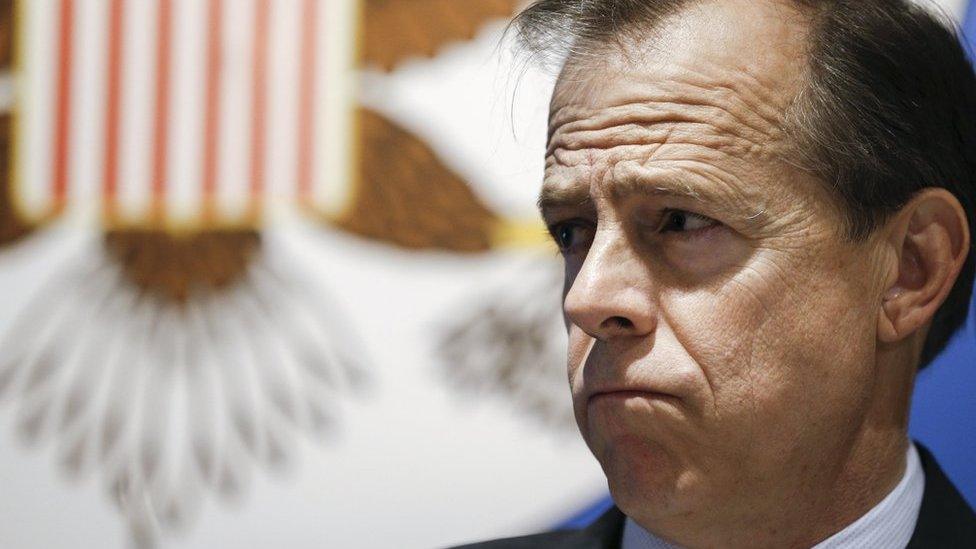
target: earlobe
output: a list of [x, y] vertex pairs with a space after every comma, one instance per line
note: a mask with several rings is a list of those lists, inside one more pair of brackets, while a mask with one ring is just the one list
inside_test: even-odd
[[889, 227], [889, 240], [896, 252], [879, 313], [878, 336], [881, 341], [891, 343], [901, 340], [917, 332], [931, 320], [950, 292], [965, 261], [969, 247], [969, 229], [965, 212], [956, 198], [945, 189], [925, 189], [900, 211]]
[[896, 320], [904, 316], [901, 309], [903, 290], [896, 286], [889, 289], [883, 298], [879, 312], [878, 327], [878, 337], [880, 341], [887, 343], [892, 343], [901, 339], [896, 324]]
[[906, 307], [910, 305], [908, 291], [904, 286], [903, 273], [907, 270], [902, 258], [905, 254], [898, 254], [898, 266], [896, 272], [896, 282], [885, 293], [882, 300], [879, 316], [878, 336], [881, 341], [891, 343], [901, 340], [905, 335]]
[[881, 342], [890, 343], [900, 340], [899, 332], [896, 328], [896, 320], [902, 316], [902, 297], [905, 292], [902, 279], [905, 270], [902, 264], [905, 251], [905, 244], [911, 219], [911, 212], [904, 209], [889, 221], [886, 228], [887, 236], [886, 240], [889, 247], [888, 263], [885, 270], [886, 276], [884, 291], [878, 313], [878, 337]]

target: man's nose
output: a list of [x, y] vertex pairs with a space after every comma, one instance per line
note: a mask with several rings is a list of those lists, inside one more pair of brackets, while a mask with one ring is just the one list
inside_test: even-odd
[[573, 280], [564, 301], [564, 311], [569, 321], [596, 339], [603, 341], [618, 337], [645, 336], [656, 329], [658, 311], [653, 296], [651, 279], [648, 267], [623, 236], [613, 234], [595, 238], [584, 262]]

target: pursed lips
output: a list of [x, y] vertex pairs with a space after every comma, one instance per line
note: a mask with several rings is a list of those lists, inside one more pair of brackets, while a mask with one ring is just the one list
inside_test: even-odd
[[681, 399], [673, 394], [665, 393], [652, 389], [625, 387], [626, 388], [602, 389], [591, 392], [587, 399], [588, 405], [599, 399], [615, 398], [620, 399], [636, 398], [653, 399], [676, 401]]

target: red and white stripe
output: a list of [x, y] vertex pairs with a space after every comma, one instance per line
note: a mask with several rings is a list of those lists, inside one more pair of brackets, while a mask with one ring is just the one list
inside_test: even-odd
[[109, 222], [155, 226], [210, 226], [224, 224], [255, 224], [276, 212], [295, 211], [300, 204], [330, 213], [342, 207], [350, 184], [357, 0], [33, 0], [19, 3], [18, 23], [21, 34], [14, 163], [17, 203], [28, 217], [38, 219], [63, 211], [102, 215]]

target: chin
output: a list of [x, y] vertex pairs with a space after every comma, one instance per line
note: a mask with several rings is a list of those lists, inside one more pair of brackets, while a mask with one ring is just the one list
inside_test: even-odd
[[611, 494], [617, 506], [629, 516], [645, 519], [661, 518], [688, 510], [690, 501], [694, 499], [691, 488], [697, 483], [689, 482], [691, 474], [681, 468], [676, 460], [659, 444], [641, 439], [626, 437], [610, 441], [599, 450], [597, 457], [606, 475]]

